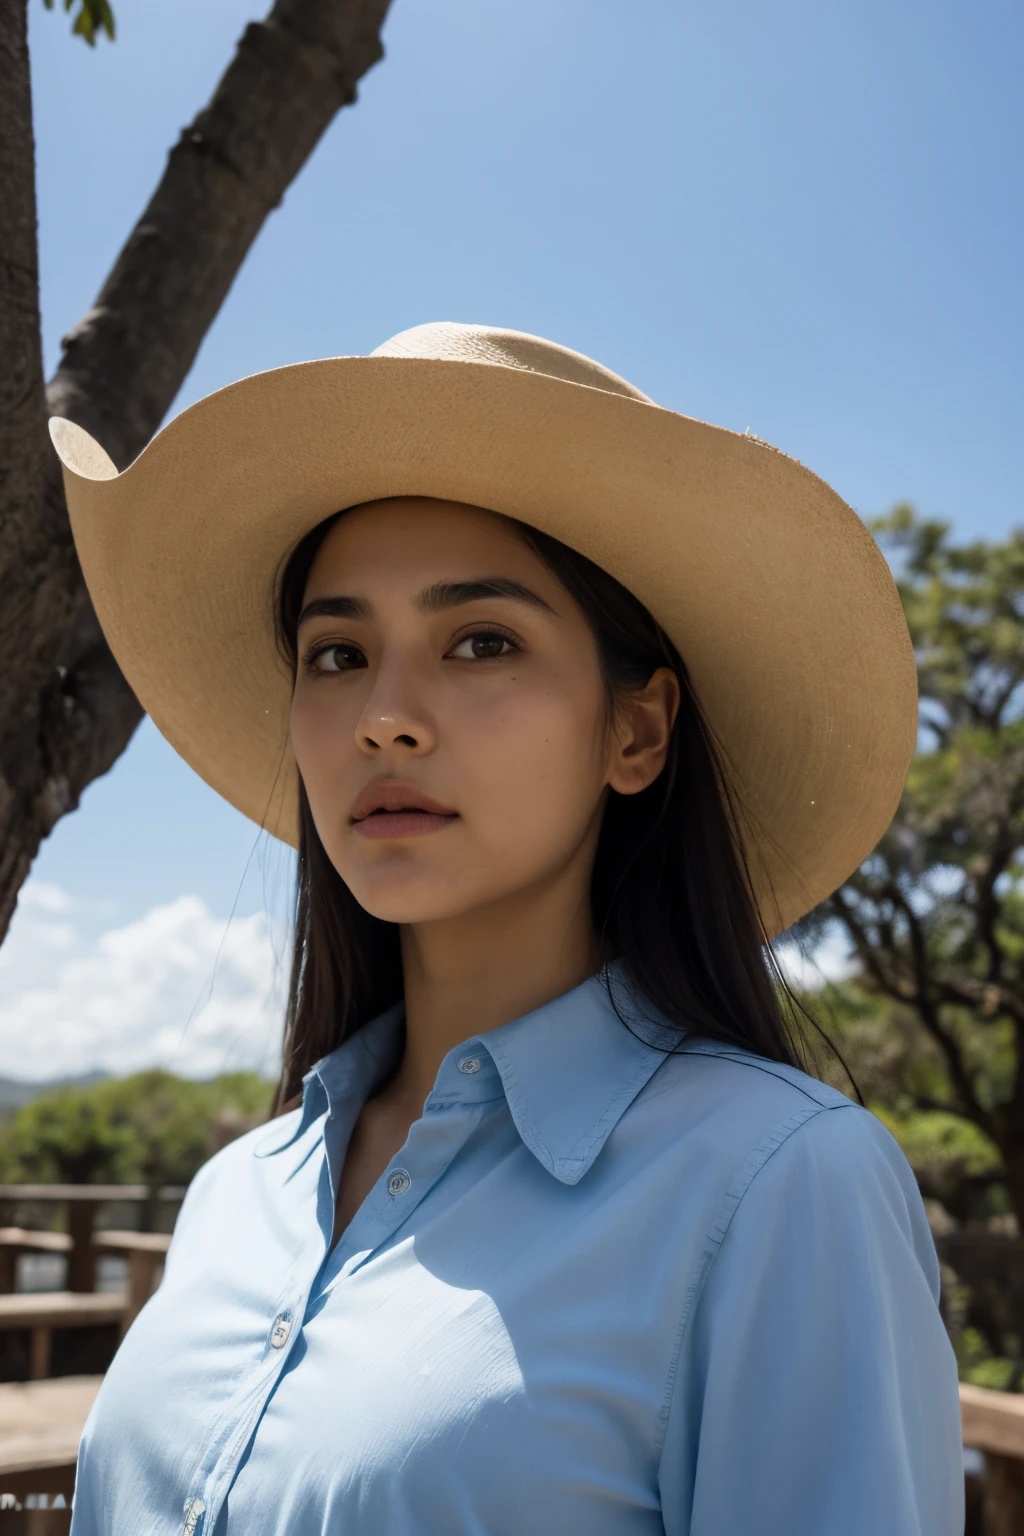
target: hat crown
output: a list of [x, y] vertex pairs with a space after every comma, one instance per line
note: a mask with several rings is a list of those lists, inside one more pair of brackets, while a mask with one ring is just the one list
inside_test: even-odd
[[537, 336], [513, 330], [454, 322], [434, 322], [413, 327], [397, 334], [377, 347], [370, 355], [374, 357], [398, 357], [440, 361], [482, 363], [541, 374], [652, 404], [650, 398], [626, 380], [587, 356]]

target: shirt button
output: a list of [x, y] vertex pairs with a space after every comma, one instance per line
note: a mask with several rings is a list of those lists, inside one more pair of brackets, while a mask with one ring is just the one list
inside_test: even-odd
[[406, 1170], [399, 1168], [392, 1172], [387, 1181], [387, 1189], [390, 1196], [395, 1197], [405, 1193], [411, 1186], [411, 1177]]
[[270, 1336], [271, 1346], [276, 1349], [282, 1348], [287, 1341], [291, 1331], [291, 1321], [285, 1317], [278, 1317], [275, 1321]]
[[479, 1058], [470, 1056], [460, 1059], [457, 1064], [459, 1071], [467, 1075], [477, 1073], [480, 1069], [481, 1063]]

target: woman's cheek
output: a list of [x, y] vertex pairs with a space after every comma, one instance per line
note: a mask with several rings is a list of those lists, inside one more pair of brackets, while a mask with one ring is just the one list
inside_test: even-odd
[[347, 719], [347, 712], [335, 700], [333, 709], [325, 707], [327, 701], [315, 698], [308, 688], [294, 698], [290, 720], [290, 736], [293, 753], [307, 789], [321, 776], [333, 777], [344, 760], [355, 747], [353, 723]]
[[313, 772], [320, 754], [317, 750], [318, 736], [318, 716], [311, 704], [306, 690], [298, 690], [293, 698], [290, 716], [290, 739], [294, 756], [304, 780]]
[[588, 825], [603, 786], [596, 755], [594, 722], [564, 697], [547, 695], [538, 700], [516, 700], [516, 706], [475, 725], [475, 770], [467, 777], [475, 786], [474, 798], [484, 824], [489, 823], [495, 839], [512, 848], [513, 853], [543, 859], [574, 843]]
[[453, 757], [465, 771], [465, 776], [477, 786], [477, 794], [484, 796], [492, 803], [509, 806], [535, 791], [540, 777], [550, 770], [553, 721], [549, 712], [536, 707], [525, 692], [486, 707], [461, 713], [456, 734], [449, 739]]

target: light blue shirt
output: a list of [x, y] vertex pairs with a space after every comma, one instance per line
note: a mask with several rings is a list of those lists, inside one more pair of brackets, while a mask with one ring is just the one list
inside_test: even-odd
[[[963, 1528], [962, 1454], [955, 1361], [937, 1309], [939, 1266], [914, 1178], [898, 1146], [876, 1117], [812, 1078], [740, 1050], [698, 1040], [669, 1055], [625, 1027], [598, 976], [530, 1014], [465, 1042], [444, 1059], [422, 1116], [333, 1249], [330, 1245], [339, 1172], [356, 1114], [402, 1049], [402, 1008], [389, 1010], [308, 1073], [301, 1108], [227, 1146], [194, 1179], [181, 1212], [163, 1283], [127, 1334], [90, 1414], [80, 1454], [72, 1536], [708, 1536], [959, 1536]], [[618, 1008], [632, 1007], [619, 981]]]

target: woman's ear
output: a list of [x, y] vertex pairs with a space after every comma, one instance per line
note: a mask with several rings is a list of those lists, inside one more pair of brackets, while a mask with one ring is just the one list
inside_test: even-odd
[[657, 669], [643, 689], [626, 692], [617, 702], [616, 724], [613, 733], [607, 782], [611, 788], [622, 794], [637, 794], [655, 780], [665, 763], [672, 730], [680, 702], [680, 685], [676, 674], [669, 666]]

